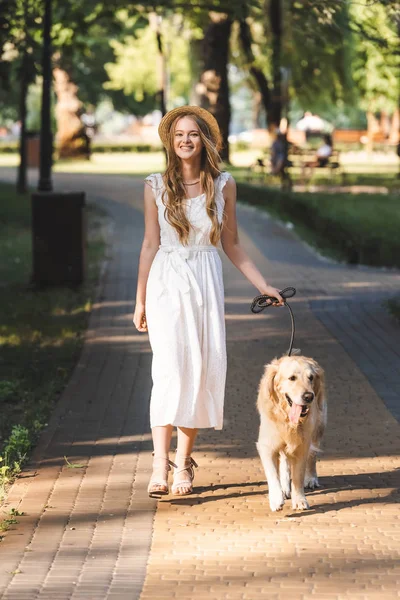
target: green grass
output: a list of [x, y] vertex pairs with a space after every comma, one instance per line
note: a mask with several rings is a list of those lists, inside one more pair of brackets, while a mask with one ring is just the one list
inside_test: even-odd
[[359, 263], [376, 266], [400, 267], [400, 209], [398, 196], [394, 194], [339, 194], [331, 195], [319, 193], [290, 193], [268, 188], [238, 183], [238, 196], [242, 201], [259, 206], [283, 220], [292, 222], [302, 237], [327, 254], [341, 260], [355, 264]]
[[82, 336], [86, 327], [105, 246], [103, 231], [106, 215], [98, 209], [88, 205], [89, 238], [88, 251], [88, 274], [86, 282], [77, 289], [61, 288], [35, 290], [29, 285], [31, 262], [30, 195], [17, 195], [11, 185], [0, 183], [0, 255], [2, 259], [0, 263], [0, 393], [0, 491], [18, 469], [40, 431], [47, 422], [54, 405], [65, 386], [77, 361], [82, 345]]
[[[399, 189], [400, 181], [397, 177], [399, 166], [399, 161], [394, 151], [386, 154], [376, 153], [367, 156], [365, 153], [343, 152], [340, 158], [345, 175], [344, 179], [338, 174], [331, 179], [325, 171], [315, 170], [311, 183], [317, 185], [343, 184], [348, 185], [382, 185], [391, 189]], [[93, 153], [90, 161], [80, 160], [58, 161], [54, 166], [54, 172], [117, 174], [144, 176], [152, 172], [164, 171], [165, 165], [165, 158], [162, 151], [143, 153]], [[231, 155], [232, 164], [227, 169], [240, 181], [246, 181], [250, 172], [249, 167], [263, 153], [258, 149], [250, 149], [245, 151], [232, 150]], [[16, 166], [18, 159], [17, 154], [0, 154], [0, 166]], [[301, 173], [299, 168], [292, 170], [295, 183], [299, 182]]]
[[388, 306], [390, 314], [394, 317], [399, 324], [400, 324], [400, 298], [395, 298], [388, 301]]

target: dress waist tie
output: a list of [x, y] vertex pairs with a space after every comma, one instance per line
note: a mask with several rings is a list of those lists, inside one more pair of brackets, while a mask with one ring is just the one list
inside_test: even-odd
[[200, 288], [196, 279], [186, 260], [195, 252], [211, 252], [218, 253], [216, 247], [212, 245], [175, 246], [173, 245], [160, 245], [158, 250], [170, 255], [170, 267], [174, 276], [172, 281], [163, 281], [162, 292], [169, 283], [174, 284], [184, 293], [189, 293], [192, 288], [194, 291], [198, 306], [202, 306], [203, 302]]

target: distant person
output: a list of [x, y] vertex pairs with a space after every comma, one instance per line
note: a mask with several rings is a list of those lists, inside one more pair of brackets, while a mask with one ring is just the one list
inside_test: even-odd
[[90, 107], [88, 110], [80, 115], [80, 119], [84, 126], [86, 135], [91, 139], [93, 138], [97, 131], [98, 127], [96, 117], [94, 112]]
[[271, 173], [280, 177], [281, 179], [282, 189], [291, 189], [292, 183], [290, 176], [287, 170], [287, 168], [290, 164], [288, 160], [288, 143], [286, 135], [278, 131], [276, 138], [271, 147]]
[[333, 151], [333, 142], [331, 134], [327, 134], [323, 136], [324, 143], [317, 149], [316, 154], [316, 167], [322, 167], [327, 166], [332, 155]]
[[322, 131], [324, 127], [324, 121], [317, 115], [309, 111], [306, 111], [296, 125], [296, 129], [299, 129], [305, 132], [306, 140], [313, 136], [319, 135]]
[[327, 166], [332, 155], [333, 151], [333, 142], [331, 134], [325, 134], [323, 137], [323, 143], [316, 151], [315, 158], [311, 161], [306, 162], [303, 166], [303, 180], [307, 174], [307, 169], [309, 169], [309, 175], [311, 178], [312, 171], [314, 168], [323, 167]]
[[284, 167], [287, 156], [286, 145], [286, 138], [284, 134], [280, 132], [278, 132], [274, 141], [271, 146], [271, 172], [275, 175], [280, 175]]

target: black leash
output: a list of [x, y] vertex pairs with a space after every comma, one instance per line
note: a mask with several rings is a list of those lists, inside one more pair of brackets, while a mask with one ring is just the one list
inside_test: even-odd
[[[295, 325], [294, 316], [292, 310], [290, 306], [285, 299], [293, 297], [296, 293], [296, 289], [293, 287], [288, 287], [279, 292], [281, 296], [284, 300], [284, 305], [289, 309], [291, 320], [292, 330], [290, 343], [287, 355], [291, 356], [293, 345], [295, 333]], [[266, 308], [270, 306], [279, 302], [277, 298], [271, 296], [265, 295], [259, 295], [253, 299], [251, 306], [251, 311], [254, 313], [260, 313]]]

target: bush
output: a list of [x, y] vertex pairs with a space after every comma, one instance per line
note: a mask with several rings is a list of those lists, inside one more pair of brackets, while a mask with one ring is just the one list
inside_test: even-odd
[[400, 267], [400, 212], [398, 204], [398, 198], [394, 195], [364, 194], [326, 194], [282, 192], [278, 190], [238, 184], [239, 198], [250, 204], [261, 206], [286, 221], [290, 221], [304, 230], [319, 248], [333, 252], [337, 258], [353, 264], [364, 264], [375, 266]]
[[246, 141], [242, 140], [240, 140], [233, 144], [233, 150], [240, 152], [242, 151], [246, 151], [250, 149], [250, 143]]
[[0, 143], [0, 153], [17, 153], [18, 151], [18, 143], [16, 142], [7, 142], [5, 143]]
[[[145, 153], [162, 151], [160, 146], [154, 146], [150, 144], [138, 143], [103, 143], [93, 142], [91, 145], [92, 152], [101, 153], [122, 153], [120, 152]], [[11, 142], [1, 143], [0, 141], [0, 153], [18, 153], [18, 142]]]
[[117, 153], [122, 152], [131, 152], [144, 153], [157, 152], [161, 150], [161, 147], [157, 146], [153, 146], [150, 144], [143, 144], [138, 143], [134, 144], [130, 143], [119, 143], [121, 144], [113, 143], [101, 143], [93, 142], [91, 146], [92, 152], [103, 153], [113, 152]]

